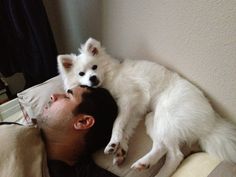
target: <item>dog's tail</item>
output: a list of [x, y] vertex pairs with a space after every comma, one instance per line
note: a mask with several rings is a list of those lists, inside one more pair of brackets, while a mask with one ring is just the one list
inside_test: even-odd
[[206, 136], [201, 138], [200, 140], [200, 144], [203, 150], [209, 153], [210, 154], [217, 155], [220, 159], [230, 161], [236, 163], [236, 126], [235, 126], [231, 123], [230, 123], [223, 119], [218, 115], [216, 116], [220, 117], [216, 119], [216, 123], [211, 132]]

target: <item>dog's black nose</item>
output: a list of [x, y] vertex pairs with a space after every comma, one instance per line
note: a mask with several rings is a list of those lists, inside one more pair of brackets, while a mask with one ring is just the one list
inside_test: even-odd
[[99, 83], [99, 81], [97, 77], [96, 76], [92, 76], [88, 79], [91, 81], [92, 85], [93, 86], [97, 86]]

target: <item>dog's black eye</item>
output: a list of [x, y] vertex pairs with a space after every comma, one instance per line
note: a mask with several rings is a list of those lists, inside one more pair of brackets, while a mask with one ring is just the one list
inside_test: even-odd
[[81, 76], [84, 76], [86, 74], [83, 72], [79, 72], [80, 77]]
[[92, 70], [96, 70], [97, 69], [97, 65], [93, 65], [92, 68]]

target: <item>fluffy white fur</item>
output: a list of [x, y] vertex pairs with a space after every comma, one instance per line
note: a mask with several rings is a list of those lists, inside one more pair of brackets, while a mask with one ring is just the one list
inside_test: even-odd
[[132, 168], [141, 170], [149, 167], [158, 162], [161, 157], [166, 154], [166, 162], [156, 177], [168, 177], [173, 173], [183, 159], [183, 155], [179, 147], [184, 143], [190, 144], [198, 142], [203, 150], [222, 159], [236, 162], [236, 130], [235, 126], [224, 120], [214, 111], [202, 92], [195, 86], [175, 73], [153, 62], [141, 60], [125, 60], [121, 62], [113, 58], [107, 54], [98, 41], [91, 38], [81, 47], [79, 55], [62, 55], [58, 56], [58, 62], [59, 70], [65, 83], [65, 89], [71, 88], [77, 85], [86, 85], [92, 87], [96, 87], [101, 86], [107, 88], [117, 100], [119, 108], [119, 114], [114, 124], [112, 135], [110, 142], [105, 149], [104, 153], [115, 153], [113, 163], [118, 164], [122, 163], [126, 155], [128, 148], [128, 141], [141, 118], [146, 115], [146, 123], [147, 131], [153, 142], [152, 149], [147, 154], [132, 165]]

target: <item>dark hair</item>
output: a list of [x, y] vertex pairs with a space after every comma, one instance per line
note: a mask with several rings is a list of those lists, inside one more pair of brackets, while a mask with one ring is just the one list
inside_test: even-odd
[[82, 96], [82, 100], [80, 104], [74, 109], [73, 113], [74, 115], [81, 114], [85, 114], [93, 116], [95, 120], [95, 124], [94, 125], [88, 132], [85, 137], [86, 148], [86, 152], [91, 153], [92, 153], [103, 147], [105, 147], [108, 143], [110, 139], [112, 131], [113, 124], [118, 114], [118, 107], [114, 99], [111, 95], [106, 89], [102, 88], [88, 88], [88, 91], [83, 93]]

